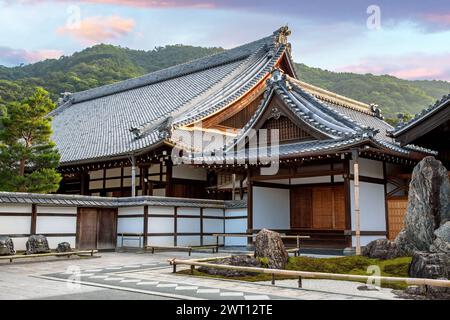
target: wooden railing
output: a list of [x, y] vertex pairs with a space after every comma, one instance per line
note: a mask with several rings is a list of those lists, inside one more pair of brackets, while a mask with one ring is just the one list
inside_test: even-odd
[[[226, 265], [222, 265], [205, 262], [205, 259], [199, 260], [185, 260], [173, 259], [168, 261], [173, 267], [173, 271], [175, 274], [177, 265], [186, 265], [191, 267], [192, 272], [196, 266], [213, 268], [265, 274], [272, 274], [272, 284], [275, 284], [275, 275], [298, 277], [298, 287], [302, 288], [302, 278], [338, 280], [349, 281], [362, 281], [367, 282], [368, 280], [392, 283], [402, 282], [408, 285], [418, 285], [442, 287], [450, 287], [450, 281], [448, 280], [429, 279], [417, 278], [392, 277], [378, 276], [371, 276], [344, 274], [326, 273], [302, 271], [272, 269], [253, 267], [247, 267]], [[206, 261], [211, 261], [214, 259], [210, 259]]]

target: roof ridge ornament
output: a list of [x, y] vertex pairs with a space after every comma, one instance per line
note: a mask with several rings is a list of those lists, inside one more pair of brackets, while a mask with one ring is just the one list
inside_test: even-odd
[[289, 44], [288, 39], [288, 38], [292, 33], [288, 26], [286, 25], [287, 26], [283, 26], [276, 31], [274, 32], [276, 44], [288, 45]]

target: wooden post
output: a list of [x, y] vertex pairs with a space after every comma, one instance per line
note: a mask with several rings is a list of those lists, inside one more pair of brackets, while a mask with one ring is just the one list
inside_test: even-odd
[[132, 178], [131, 185], [131, 195], [132, 197], [136, 197], [136, 160], [134, 154], [132, 154], [131, 156], [132, 174], [131, 180]]
[[31, 211], [31, 220], [30, 231], [30, 235], [34, 235], [36, 234], [37, 216], [37, 209], [36, 204], [32, 204]]
[[354, 170], [354, 200], [355, 220], [356, 242], [356, 255], [361, 255], [361, 232], [360, 223], [361, 219], [360, 214], [360, 200], [359, 177], [359, 157], [358, 150], [353, 150]]
[[148, 223], [149, 211], [148, 213], [149, 206], [147, 205], [145, 206], [144, 207], [144, 213], [143, 230], [143, 244], [144, 250], [148, 243], [148, 236], [147, 238], [148, 230]]
[[232, 200], [235, 200], [235, 189], [236, 179], [236, 175], [234, 172], [232, 175]]

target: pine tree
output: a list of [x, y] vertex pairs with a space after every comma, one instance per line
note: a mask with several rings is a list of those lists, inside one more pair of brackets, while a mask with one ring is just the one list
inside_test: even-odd
[[41, 88], [36, 88], [33, 94], [21, 102], [14, 102], [6, 105], [6, 110], [0, 120], [0, 191], [48, 193], [57, 191], [62, 176], [56, 171], [60, 158], [55, 143], [51, 141], [51, 118], [46, 115], [56, 107], [50, 98], [48, 92]]

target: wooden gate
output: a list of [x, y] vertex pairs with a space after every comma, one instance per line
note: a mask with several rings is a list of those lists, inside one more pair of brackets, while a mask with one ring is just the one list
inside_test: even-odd
[[76, 247], [81, 250], [86, 249], [96, 249], [103, 250], [116, 248], [117, 228], [117, 209], [99, 208], [78, 208], [77, 227], [77, 243]]
[[401, 197], [393, 197], [388, 200], [388, 219], [389, 223], [388, 230], [388, 238], [391, 240], [395, 239], [399, 232], [403, 229], [404, 223], [404, 219], [406, 214], [408, 199], [405, 195]]

